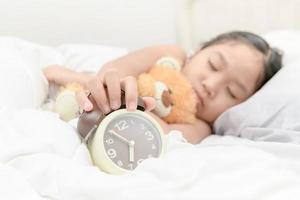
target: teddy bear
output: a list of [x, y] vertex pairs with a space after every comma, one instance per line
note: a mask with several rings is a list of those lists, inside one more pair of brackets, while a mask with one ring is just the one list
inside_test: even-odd
[[178, 61], [171, 57], [163, 57], [156, 62], [154, 66], [152, 66], [148, 72], [140, 74], [137, 79], [138, 91], [140, 96], [150, 96], [155, 98], [156, 102], [156, 106], [153, 111], [154, 113], [168, 123], [194, 123], [196, 118], [195, 116], [196, 112], [196, 103], [197, 105], [196, 95], [189, 80], [183, 75], [181, 71], [181, 67]]
[[[189, 81], [181, 72], [181, 67], [176, 59], [169, 57], [163, 57], [156, 62], [150, 69], [148, 72], [140, 74], [137, 79], [138, 91], [139, 96], [150, 96], [155, 98], [156, 106], [153, 111], [155, 114], [168, 123], [194, 123], [196, 118], [195, 116], [196, 110], [196, 95]], [[62, 87], [55, 98], [53, 111], [59, 114], [60, 118], [66, 121], [68, 121], [78, 116], [80, 109], [76, 101], [75, 94], [77, 90], [83, 90], [83, 87], [76, 83], [70, 83]]]
[[80, 108], [75, 96], [76, 92], [84, 89], [79, 83], [75, 82], [70, 82], [63, 86], [51, 85], [49, 89], [51, 94], [48, 95], [48, 99], [46, 100], [42, 106], [42, 109], [47, 111], [51, 111], [57, 113], [59, 116], [59, 118], [67, 122], [77, 117], [78, 117], [81, 112], [81, 108]]

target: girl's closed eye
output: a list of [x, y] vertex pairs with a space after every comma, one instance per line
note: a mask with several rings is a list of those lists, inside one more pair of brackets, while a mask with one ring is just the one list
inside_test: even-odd
[[214, 65], [210, 59], [209, 58], [208, 62], [210, 69], [214, 71], [217, 71], [217, 69], [215, 65]]
[[226, 87], [227, 92], [231, 98], [236, 99], [237, 99], [237, 97], [228, 86], [227, 89]]

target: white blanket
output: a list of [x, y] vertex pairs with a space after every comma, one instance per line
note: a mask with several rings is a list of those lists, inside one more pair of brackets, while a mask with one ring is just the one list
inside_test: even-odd
[[272, 199], [300, 199], [300, 145], [285, 143], [258, 142], [227, 136], [210, 136], [200, 144], [195, 146], [182, 142], [182, 134], [175, 130], [168, 135], [168, 151], [162, 159], [150, 159], [143, 162], [133, 173], [122, 176], [115, 176], [104, 173], [91, 165], [90, 159], [86, 146], [82, 145], [73, 126], [60, 120], [56, 114], [36, 109], [44, 99], [46, 92], [46, 83], [39, 69], [48, 64], [59, 63], [79, 69], [86, 69], [85, 66], [94, 66], [91, 70], [95, 69], [100, 62], [125, 53], [117, 49], [105, 56], [109, 49], [96, 47], [71, 45], [58, 48], [58, 49], [40, 46], [30, 43], [10, 38], [0, 38], [0, 83], [1, 88], [0, 105], [0, 200], [18, 199], [27, 200], [40, 200], [51, 199], [55, 200], [126, 199], [173, 199], [202, 199], [207, 200], [214, 199], [227, 200], [262, 199], [267, 200]]
[[150, 159], [145, 161], [131, 174], [120, 176], [108, 175], [91, 165], [88, 152], [85, 146], [81, 144], [78, 135], [72, 126], [58, 119], [57, 115], [49, 112], [30, 109], [16, 111], [5, 109], [1, 109], [0, 114], [0, 199], [55, 199], [59, 200], [120, 199], [224, 199], [232, 200], [237, 199], [298, 199], [300, 195], [300, 146], [295, 144], [258, 142], [226, 136], [210, 136], [200, 144], [195, 146], [182, 142], [180, 133], [173, 131], [168, 138], [168, 151], [162, 159]]

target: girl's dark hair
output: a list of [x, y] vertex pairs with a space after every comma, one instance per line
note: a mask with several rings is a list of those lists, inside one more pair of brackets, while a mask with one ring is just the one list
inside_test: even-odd
[[233, 32], [228, 32], [221, 34], [207, 42], [204, 43], [201, 47], [201, 49], [203, 49], [213, 45], [228, 41], [237, 41], [242, 42], [249, 45], [253, 47], [264, 55], [265, 55], [265, 61], [264, 65], [265, 73], [264, 79], [261, 85], [261, 86], [265, 83], [275, 74], [281, 69], [282, 65], [282, 52], [279, 50], [275, 48], [271, 48], [269, 44], [261, 37], [260, 36], [250, 32], [240, 31], [231, 31]]

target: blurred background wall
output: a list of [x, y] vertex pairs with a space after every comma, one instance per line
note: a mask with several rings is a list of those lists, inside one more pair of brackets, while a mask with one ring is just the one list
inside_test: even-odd
[[72, 43], [76, 42], [101, 44], [125, 47], [130, 49], [134, 49], [153, 44], [166, 43], [175, 43], [176, 38], [175, 33], [175, 9], [176, 1], [170, 0], [72, 0], [0, 0], [0, 35], [8, 35], [20, 37], [24, 39], [49, 45], [57, 45], [63, 43]]

